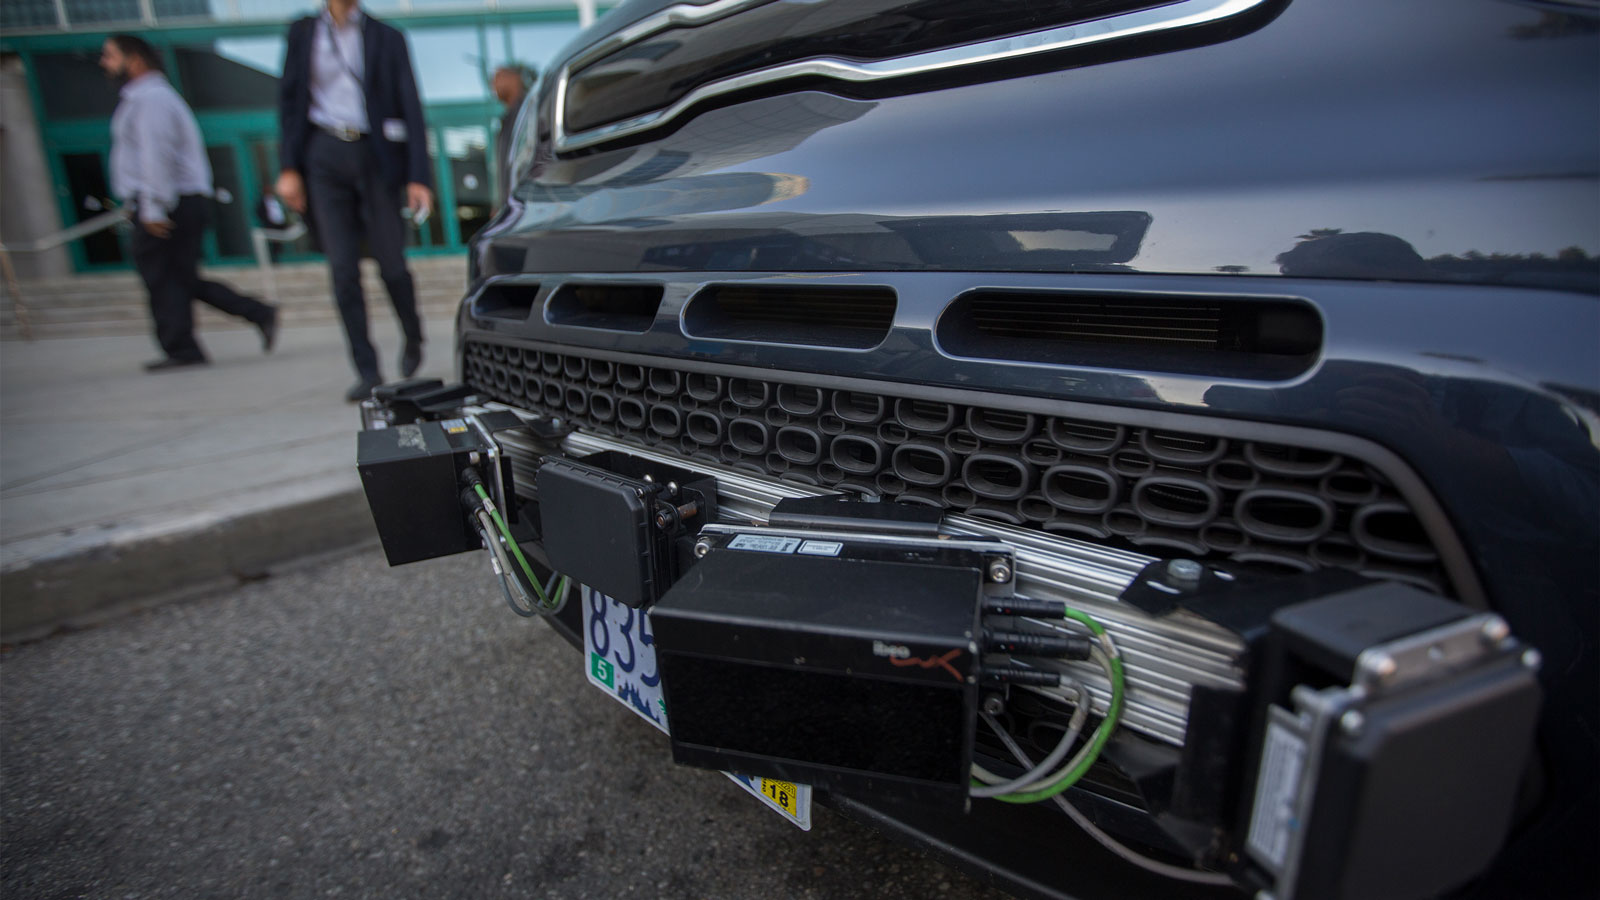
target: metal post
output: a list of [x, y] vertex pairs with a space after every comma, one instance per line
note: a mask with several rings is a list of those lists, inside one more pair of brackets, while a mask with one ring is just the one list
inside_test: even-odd
[[257, 263], [261, 271], [263, 283], [270, 301], [274, 306], [279, 304], [279, 296], [265, 230], [258, 227], [251, 229], [251, 239]]
[[19, 330], [25, 340], [33, 340], [30, 320], [26, 306], [21, 295], [20, 285], [15, 273], [9, 254], [4, 248], [0, 248], [0, 270], [2, 270], [6, 290], [11, 294], [14, 314]]
[[575, 0], [579, 16], [579, 26], [585, 28], [593, 23], [596, 17], [596, 7], [595, 0]]

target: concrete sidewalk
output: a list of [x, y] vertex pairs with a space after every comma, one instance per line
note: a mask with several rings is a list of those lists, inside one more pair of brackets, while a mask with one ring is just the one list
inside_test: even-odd
[[[374, 534], [354, 467], [358, 409], [341, 398], [353, 379], [340, 327], [328, 324], [282, 328], [274, 355], [264, 357], [254, 328], [202, 329], [199, 334], [213, 365], [153, 374], [143, 373], [139, 364], [159, 356], [149, 336], [116, 336], [9, 342], [0, 347], [0, 639], [15, 640], [136, 603], [151, 596], [258, 576], [271, 563], [368, 539]], [[427, 321], [427, 356], [421, 374], [451, 379], [452, 321], [435, 317]], [[401, 341], [382, 297], [370, 298], [374, 338], [391, 378]]]

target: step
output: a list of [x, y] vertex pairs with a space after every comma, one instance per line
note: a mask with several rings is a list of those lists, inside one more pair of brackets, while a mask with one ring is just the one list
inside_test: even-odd
[[[22, 296], [24, 304], [29, 310], [131, 306], [144, 307], [148, 300], [143, 284], [129, 284], [94, 292], [49, 294], [24, 292]], [[315, 283], [278, 283], [278, 298], [281, 303], [311, 302], [326, 302], [331, 294], [330, 285], [325, 280]], [[459, 298], [463, 292], [463, 283], [457, 279], [429, 279], [415, 278], [413, 284], [417, 295], [449, 293]], [[245, 295], [265, 297], [266, 292], [261, 286], [240, 280], [219, 279]], [[385, 289], [380, 279], [363, 278], [363, 290], [370, 296], [384, 296]], [[13, 307], [13, 299], [8, 295], [0, 299], [0, 310]]]
[[[32, 340], [147, 334], [152, 330], [149, 320], [145, 318], [122, 321], [104, 321], [65, 323], [59, 322], [31, 322]], [[324, 311], [297, 310], [284, 313], [279, 323], [287, 327], [338, 323], [338, 317], [331, 307]], [[241, 321], [209, 310], [196, 314], [196, 328], [202, 334], [214, 331], [252, 328]], [[25, 339], [16, 323], [7, 317], [0, 319], [0, 342], [20, 341]], [[448, 318], [454, 310], [453, 306], [433, 306], [424, 304], [418, 309], [423, 318]], [[382, 310], [371, 310], [369, 314], [375, 321], [393, 314]]]

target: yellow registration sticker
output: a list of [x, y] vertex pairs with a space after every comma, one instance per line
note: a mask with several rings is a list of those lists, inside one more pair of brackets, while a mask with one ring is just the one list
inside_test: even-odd
[[731, 780], [796, 826], [808, 832], [811, 827], [811, 786], [786, 781], [730, 772], [724, 772]]
[[795, 784], [783, 781], [761, 778], [759, 782], [761, 792], [791, 816], [799, 817], [798, 801], [799, 792]]

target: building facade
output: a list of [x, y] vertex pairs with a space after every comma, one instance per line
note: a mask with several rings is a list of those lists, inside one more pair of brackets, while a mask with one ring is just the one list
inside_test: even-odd
[[[0, 69], [7, 77], [0, 116], [0, 144], [6, 159], [30, 160], [30, 165], [8, 165], [6, 190], [0, 196], [0, 223], [5, 241], [26, 240], [97, 215], [108, 207], [110, 118], [119, 95], [97, 66], [100, 48], [109, 33], [140, 33], [162, 53], [168, 77], [193, 108], [207, 146], [217, 191], [215, 227], [207, 237], [205, 261], [212, 265], [253, 261], [250, 233], [260, 198], [271, 188], [277, 172], [277, 83], [283, 61], [287, 23], [316, 9], [315, 0], [8, 0], [0, 5]], [[503, 63], [524, 64], [543, 72], [558, 50], [597, 13], [593, 0], [368, 0], [362, 9], [399, 27], [408, 36], [428, 126], [427, 142], [435, 167], [438, 214], [409, 234], [415, 253], [457, 253], [489, 217], [496, 189], [492, 150], [501, 110], [488, 87], [491, 73]], [[107, 230], [67, 246], [52, 259], [28, 260], [33, 275], [131, 268], [125, 236]], [[283, 261], [312, 256], [310, 246], [287, 247]]]

